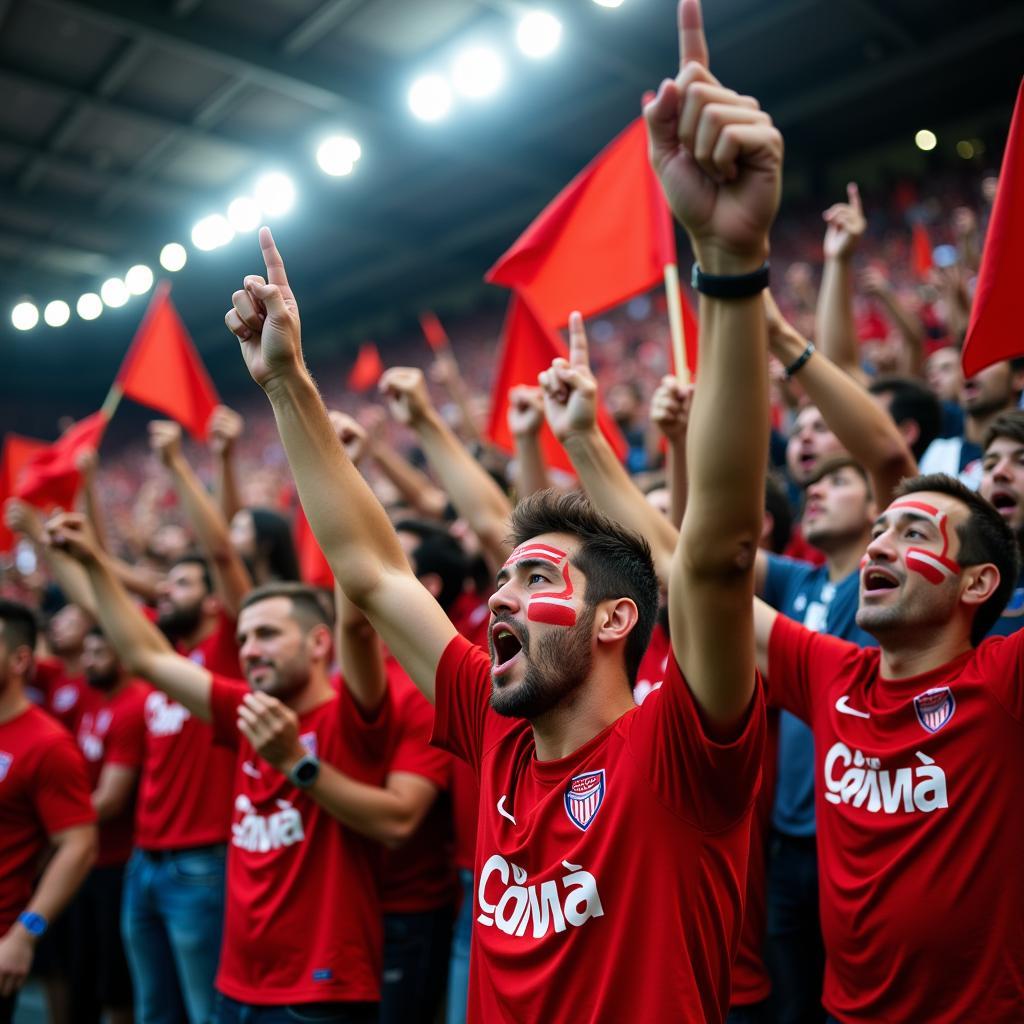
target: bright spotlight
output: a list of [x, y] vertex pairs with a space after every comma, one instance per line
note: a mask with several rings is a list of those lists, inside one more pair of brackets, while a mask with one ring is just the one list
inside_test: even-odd
[[76, 310], [80, 318], [87, 321], [95, 320], [102, 314], [103, 308], [103, 302], [98, 294], [89, 292], [80, 296], [76, 305]]
[[187, 251], [181, 244], [174, 242], [165, 245], [161, 250], [159, 258], [160, 263], [163, 268], [170, 272], [176, 272], [182, 269], [185, 265], [187, 261]]
[[139, 264], [131, 267], [125, 275], [125, 283], [130, 295], [143, 295], [153, 286], [154, 276], [152, 271], [147, 265]]
[[343, 136], [333, 136], [324, 140], [317, 149], [317, 163], [326, 174], [333, 176], [344, 176], [351, 173], [355, 163], [361, 156], [361, 147], [355, 139]]
[[46, 305], [43, 316], [45, 322], [48, 326], [56, 328], [63, 326], [69, 321], [71, 313], [68, 303], [62, 300], [53, 300]]
[[934, 150], [937, 144], [937, 137], [934, 132], [926, 129], [922, 129], [917, 132], [915, 136], [915, 143], [920, 150], [925, 151], [929, 151]]
[[254, 230], [259, 227], [261, 219], [261, 212], [260, 207], [253, 198], [242, 196], [233, 200], [228, 207], [227, 218], [232, 228], [239, 233], [246, 233]]
[[519, 23], [516, 34], [519, 49], [528, 57], [537, 59], [549, 56], [559, 47], [562, 31], [562, 26], [558, 19], [546, 11], [536, 10], [525, 15]]
[[254, 196], [257, 203], [264, 213], [271, 217], [281, 216], [289, 212], [294, 205], [296, 193], [295, 187], [291, 179], [285, 174], [278, 172], [271, 172], [261, 177], [256, 183], [254, 190]]
[[412, 113], [421, 120], [428, 122], [439, 121], [447, 115], [452, 105], [452, 94], [448, 82], [439, 74], [427, 74], [415, 80], [409, 90], [408, 101]]
[[16, 329], [23, 331], [28, 331], [35, 327], [39, 320], [39, 310], [33, 303], [25, 301], [17, 304], [13, 309], [11, 315], [11, 322]]
[[235, 232], [231, 225], [223, 215], [217, 213], [206, 216], [194, 225], [191, 235], [193, 244], [202, 251], [210, 251], [228, 244], [234, 238]]
[[498, 53], [487, 47], [477, 46], [468, 48], [460, 53], [454, 63], [452, 70], [452, 80], [457, 92], [471, 99], [482, 99], [493, 95], [504, 81], [504, 65]]
[[603, 7], [612, 9], [620, 7], [625, 0], [593, 0], [596, 4]]
[[104, 282], [99, 291], [104, 304], [112, 308], [119, 308], [126, 304], [130, 297], [129, 291], [124, 281], [116, 277], [112, 277]]

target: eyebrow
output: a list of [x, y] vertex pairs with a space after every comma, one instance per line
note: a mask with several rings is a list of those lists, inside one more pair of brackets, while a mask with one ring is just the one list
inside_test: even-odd
[[[911, 510], [901, 509], [896, 517], [896, 521], [907, 520], [926, 523], [934, 529], [938, 529], [933, 519], [926, 515]], [[887, 512], [883, 512], [872, 524], [872, 528], [882, 525], [887, 525], [889, 521]]]
[[[518, 570], [543, 567], [553, 567], [557, 568], [556, 562], [552, 559], [531, 557], [519, 560], [515, 563], [514, 568]], [[511, 573], [507, 564], [497, 572], [495, 579], [496, 584], [500, 586], [507, 580]]]

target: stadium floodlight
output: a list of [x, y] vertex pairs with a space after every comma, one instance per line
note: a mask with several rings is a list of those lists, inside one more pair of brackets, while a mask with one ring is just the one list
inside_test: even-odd
[[464, 96], [471, 99], [484, 99], [494, 94], [503, 83], [505, 76], [504, 64], [499, 54], [489, 47], [481, 46], [473, 46], [462, 51], [456, 58], [452, 68], [452, 81], [457, 91]]
[[179, 271], [186, 265], [187, 259], [187, 250], [180, 243], [172, 242], [163, 246], [160, 253], [159, 260], [162, 267], [170, 272], [175, 272]]
[[46, 324], [51, 327], [57, 328], [63, 326], [68, 323], [71, 313], [68, 303], [62, 300], [53, 300], [47, 304], [44, 310], [43, 317]]
[[323, 172], [331, 176], [345, 176], [351, 173], [362, 152], [359, 143], [351, 137], [336, 135], [323, 140], [317, 150], [316, 158], [319, 166]]
[[938, 141], [935, 133], [927, 129], [920, 129], [915, 136], [915, 143], [920, 150], [928, 152], [935, 149]]
[[35, 304], [27, 301], [23, 301], [14, 306], [11, 315], [11, 321], [14, 327], [21, 331], [27, 331], [33, 329], [37, 324], [39, 320], [39, 311]]
[[450, 111], [452, 104], [452, 91], [446, 79], [440, 75], [431, 73], [421, 76], [412, 83], [408, 93], [408, 104], [413, 114], [419, 119], [426, 122], [435, 122], [444, 118]]
[[227, 211], [227, 218], [231, 227], [238, 233], [245, 233], [253, 231], [260, 226], [261, 214], [261, 207], [253, 198], [246, 196], [241, 196], [234, 199], [229, 205]]
[[253, 194], [258, 205], [267, 216], [274, 217], [286, 215], [292, 208], [296, 197], [296, 191], [294, 183], [286, 174], [279, 172], [271, 172], [264, 175], [256, 182]]
[[76, 310], [80, 318], [87, 321], [95, 320], [103, 313], [103, 302], [100, 296], [96, 293], [88, 292], [80, 296], [76, 305]]
[[550, 56], [558, 48], [562, 33], [562, 26], [558, 19], [548, 12], [541, 10], [535, 10], [526, 14], [518, 24], [516, 35], [518, 45], [523, 54], [531, 58], [538, 59]]
[[113, 277], [106, 280], [101, 287], [100, 295], [104, 304], [112, 308], [120, 308], [128, 302], [130, 294], [125, 282], [119, 278]]
[[138, 264], [131, 267], [125, 275], [125, 284], [130, 294], [135, 296], [142, 295], [149, 291], [154, 281], [153, 271], [146, 264]]
[[198, 221], [192, 229], [191, 236], [193, 244], [202, 251], [211, 251], [227, 244], [234, 238], [235, 231], [225, 217], [221, 214], [215, 213], [207, 216]]
[[613, 9], [620, 7], [625, 0], [593, 0], [593, 2], [602, 7]]

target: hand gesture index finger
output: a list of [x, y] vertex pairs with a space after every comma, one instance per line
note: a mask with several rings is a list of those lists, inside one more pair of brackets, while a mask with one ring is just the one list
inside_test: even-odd
[[594, 427], [596, 420], [596, 405], [597, 383], [590, 368], [587, 338], [581, 314], [573, 311], [569, 324], [569, 360], [560, 357], [555, 359], [548, 370], [539, 375], [539, 381], [544, 393], [544, 410], [549, 425], [557, 438], [563, 442], [570, 434], [586, 432]]
[[570, 314], [569, 325], [569, 366], [574, 369], [584, 369], [589, 372], [590, 368], [588, 344], [583, 318], [577, 310]]
[[680, 71], [684, 70], [686, 64], [693, 62], [705, 67], [709, 67], [709, 55], [704, 30], [702, 10], [699, 0], [684, 0], [678, 5], [677, 16], [677, 24], [679, 40]]

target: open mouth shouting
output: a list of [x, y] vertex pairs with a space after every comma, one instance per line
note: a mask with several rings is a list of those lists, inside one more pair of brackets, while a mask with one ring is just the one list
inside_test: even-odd
[[990, 496], [991, 503], [997, 510], [1004, 519], [1011, 519], [1017, 510], [1020, 501], [1014, 492], [1007, 489], [998, 488], [993, 490]]
[[893, 572], [881, 566], [869, 564], [862, 570], [861, 581], [862, 592], [865, 597], [877, 596], [885, 592], [895, 590], [900, 586], [900, 580]]
[[490, 642], [493, 679], [498, 680], [508, 672], [520, 658], [523, 652], [524, 646], [518, 625], [505, 620], [498, 620], [492, 624], [490, 632]]

